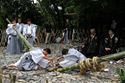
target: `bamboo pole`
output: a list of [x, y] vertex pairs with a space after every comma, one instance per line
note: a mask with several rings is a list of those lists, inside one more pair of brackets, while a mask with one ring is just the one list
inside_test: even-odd
[[[119, 58], [124, 57], [125, 57], [125, 51], [121, 52], [109, 55], [102, 57], [100, 57], [97, 61], [98, 63], [110, 60]], [[62, 68], [57, 69], [57, 71], [62, 72], [60, 71], [65, 71], [75, 69], [81, 67], [79, 65], [75, 65], [73, 66]], [[93, 64], [92, 60], [90, 63]]]
[[[19, 31], [18, 33], [18, 31], [15, 27], [14, 25], [13, 28], [17, 33], [19, 37], [20, 37], [23, 42], [26, 42], [24, 43], [28, 46], [29, 50], [31, 50], [35, 48], [33, 47], [32, 44], [29, 43]], [[12, 24], [7, 17], [6, 19], [9, 24]]]

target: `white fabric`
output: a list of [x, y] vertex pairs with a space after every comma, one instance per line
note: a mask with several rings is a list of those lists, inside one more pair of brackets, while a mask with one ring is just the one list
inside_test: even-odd
[[77, 50], [73, 48], [72, 48], [70, 49], [69, 49], [68, 53], [71, 55], [75, 55], [77, 57], [81, 60], [82, 59], [86, 59], [86, 57], [81, 53]]
[[41, 52], [43, 51], [39, 48], [36, 48], [30, 51], [30, 55], [31, 55], [33, 60], [36, 64], [41, 60], [43, 56], [46, 56]]
[[31, 32], [32, 28], [31, 30], [31, 25], [28, 25], [27, 34], [32, 34], [32, 30]]
[[23, 29], [23, 24], [21, 23], [22, 24], [17, 23], [18, 27], [19, 25], [18, 31], [21, 33]]
[[23, 57], [25, 57], [25, 56], [30, 54], [32, 57], [33, 61], [37, 64], [39, 64], [42, 68], [46, 68], [48, 66], [49, 62], [49, 60], [44, 59], [43, 56], [45, 56], [42, 52], [41, 48], [36, 48], [28, 52], [21, 56], [21, 58], [13, 65], [18, 66]]
[[[33, 24], [30, 25], [30, 27], [27, 23], [26, 25], [24, 25], [23, 31], [23, 35], [27, 34], [31, 34], [33, 36], [33, 40], [35, 40], [36, 36], [37, 25]], [[25, 37], [26, 37], [26, 36], [25, 35]]]
[[13, 28], [13, 24], [8, 24], [7, 28], [8, 27], [6, 30], [7, 35], [16, 35], [17, 34], [15, 30]]
[[76, 61], [68, 59], [64, 59], [66, 60], [60, 62], [59, 65], [62, 67], [67, 67], [75, 65], [77, 65]]
[[35, 63], [40, 65], [42, 68], [46, 68], [48, 65], [49, 64], [49, 60], [44, 59], [43, 56], [45, 56], [42, 52], [42, 50], [40, 48], [36, 48], [30, 51], [30, 55], [32, 55], [32, 58]]
[[8, 36], [9, 34], [8, 39], [8, 45], [10, 42], [9, 38], [11, 38], [11, 35], [17, 35], [16, 31], [13, 29], [13, 24], [8, 24], [7, 27], [6, 32]]
[[49, 63], [50, 61], [43, 58], [37, 63], [43, 68], [45, 68], [49, 66]]
[[78, 60], [85, 59], [87, 58], [81, 53], [75, 49], [73, 48], [69, 49], [69, 50], [67, 55], [63, 55], [64, 59], [65, 60], [59, 63], [60, 65], [60, 66], [64, 67], [68, 67], [71, 66], [76, 65]]
[[60, 43], [61, 39], [62, 38], [58, 37], [56, 39], [56, 43]]
[[17, 66], [19, 65], [23, 57], [24, 57], [30, 53], [28, 52], [26, 53], [24, 53], [20, 58], [14, 65]]
[[75, 34], [75, 29], [73, 29], [73, 34]]

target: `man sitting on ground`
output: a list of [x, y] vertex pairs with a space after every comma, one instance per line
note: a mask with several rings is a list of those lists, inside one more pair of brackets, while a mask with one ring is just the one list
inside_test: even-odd
[[67, 67], [75, 65], [77, 65], [79, 60], [84, 59], [86, 59], [86, 57], [81, 53], [77, 50], [73, 48], [69, 49], [70, 50], [66, 49], [63, 49], [62, 51], [62, 55], [64, 55], [59, 57], [58, 56], [57, 61], [62, 58], [64, 58], [64, 61], [59, 62], [61, 63], [56, 63], [56, 66], [58, 66], [58, 65], [62, 67]]

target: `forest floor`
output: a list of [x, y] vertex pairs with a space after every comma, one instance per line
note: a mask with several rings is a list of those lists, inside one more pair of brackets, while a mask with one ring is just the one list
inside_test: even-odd
[[[117, 73], [116, 72], [116, 67], [125, 68], [125, 61], [121, 62], [123, 63], [109, 64], [109, 61], [106, 61], [105, 64], [106, 64], [106, 68], [110, 70], [107, 72], [94, 72], [94, 73], [89, 71], [88, 70], [87, 75], [80, 75], [79, 72], [73, 71], [57, 72], [56, 70], [51, 72], [48, 72], [48, 71], [44, 69], [40, 69], [36, 71], [20, 71], [16, 68], [11, 68], [3, 70], [2, 81], [2, 83], [12, 83], [12, 81], [16, 80], [16, 83], [120, 83], [120, 79]], [[56, 63], [56, 59], [60, 54], [61, 56], [61, 50], [64, 48], [73, 48], [71, 47], [78, 49], [78, 47], [82, 44], [77, 44], [72, 46], [68, 45], [60, 44], [38, 44], [40, 45], [35, 45], [35, 47], [39, 47], [38, 46], [42, 48], [50, 48], [52, 50], [52, 54], [47, 56], [50, 57], [54, 57], [55, 59], [54, 63]], [[5, 55], [6, 47], [0, 47], [0, 68], [3, 65], [7, 65], [15, 62], [19, 59], [22, 54], [10, 55]]]

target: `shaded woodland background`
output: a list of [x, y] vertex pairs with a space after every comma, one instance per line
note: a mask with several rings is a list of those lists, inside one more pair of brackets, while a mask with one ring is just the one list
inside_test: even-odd
[[34, 3], [34, 0], [0, 0], [0, 26], [1, 32], [6, 29], [7, 25], [6, 18], [13, 19], [13, 18], [18, 19], [16, 18], [21, 17], [23, 22], [26, 23], [26, 19], [29, 18], [32, 20], [32, 23], [36, 24], [41, 28], [38, 30], [42, 30], [39, 32], [43, 32], [44, 25], [49, 19], [56, 33], [57, 30], [63, 30], [65, 27], [65, 22], [66, 18], [69, 18], [75, 29], [77, 29], [77, 32], [81, 32], [81, 34], [84, 38], [85, 37], [88, 35], [88, 30], [93, 27], [96, 28], [97, 32], [103, 37], [106, 33], [107, 35], [107, 30], [111, 27], [112, 21], [112, 20], [116, 20], [117, 24], [117, 28], [116, 33], [123, 39], [125, 39], [124, 35], [125, 33], [125, 10], [125, 0], [37, 0], [37, 3]]

